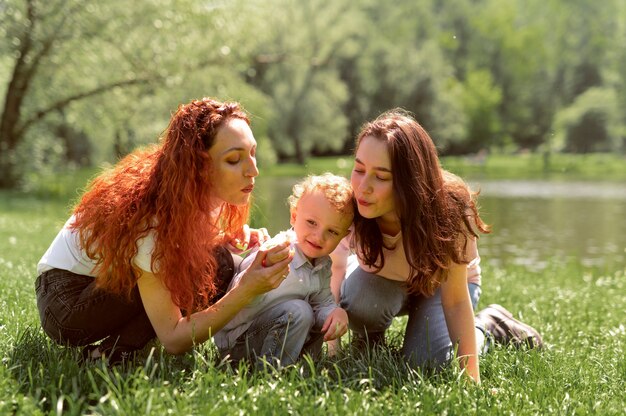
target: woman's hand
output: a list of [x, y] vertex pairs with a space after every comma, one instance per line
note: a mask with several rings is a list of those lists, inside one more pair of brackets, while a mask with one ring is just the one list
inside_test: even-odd
[[279, 286], [289, 273], [289, 264], [292, 260], [295, 252], [290, 247], [289, 241], [285, 241], [270, 248], [261, 248], [258, 252], [254, 260], [244, 273], [236, 286], [240, 289], [244, 289], [245, 291], [253, 296], [257, 296], [275, 288]]
[[228, 250], [235, 254], [239, 254], [261, 245], [270, 238], [269, 234], [266, 228], [252, 229], [245, 223], [240, 232], [235, 235], [230, 235], [225, 237], [224, 242]]
[[[182, 315], [180, 308], [172, 300], [171, 294], [161, 279], [149, 272], [137, 269], [139, 275], [138, 286], [144, 308], [155, 331], [157, 336], [167, 351], [173, 354], [179, 354], [189, 351], [195, 344], [204, 342], [212, 336], [231, 320], [239, 311], [250, 303], [255, 297], [276, 287], [282, 282], [289, 272], [289, 264], [293, 258], [294, 254], [287, 242], [269, 249], [260, 250], [254, 261], [244, 273], [239, 283], [214, 304], [203, 310], [194, 313], [188, 318]], [[262, 266], [262, 261], [270, 254], [282, 259], [275, 264], [267, 267]]]

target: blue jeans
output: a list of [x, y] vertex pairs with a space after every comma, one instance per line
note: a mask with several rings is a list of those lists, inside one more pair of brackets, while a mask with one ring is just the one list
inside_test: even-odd
[[313, 310], [309, 303], [305, 300], [295, 299], [278, 304], [259, 314], [245, 333], [240, 336], [232, 348], [220, 351], [222, 358], [229, 354], [231, 360], [236, 363], [242, 359], [248, 359], [256, 362], [260, 368], [265, 360], [275, 366], [280, 365], [284, 366], [295, 363], [302, 354], [307, 353], [315, 357], [320, 354], [323, 338], [319, 328], [315, 328], [315, 318]]
[[[367, 272], [358, 267], [342, 282], [340, 306], [347, 311], [351, 329], [357, 338], [372, 340], [384, 340], [384, 334], [395, 316], [408, 315], [402, 350], [404, 356], [412, 365], [425, 368], [439, 368], [447, 364], [453, 356], [453, 346], [449, 335], [441, 301], [441, 294], [439, 288], [431, 298], [420, 295], [409, 295], [405, 283], [386, 279]], [[469, 289], [474, 308], [476, 307], [480, 293], [480, 286], [471, 283]], [[476, 328], [478, 351], [484, 350], [484, 329]]]

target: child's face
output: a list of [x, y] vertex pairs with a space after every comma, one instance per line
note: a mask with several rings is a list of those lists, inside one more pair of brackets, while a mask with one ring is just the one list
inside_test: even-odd
[[315, 259], [330, 254], [337, 246], [343, 237], [348, 234], [348, 229], [352, 222], [351, 216], [342, 213], [332, 206], [321, 192], [317, 191], [313, 191], [304, 194], [297, 203], [296, 209], [291, 212], [291, 224], [294, 228], [300, 249], [310, 259]]

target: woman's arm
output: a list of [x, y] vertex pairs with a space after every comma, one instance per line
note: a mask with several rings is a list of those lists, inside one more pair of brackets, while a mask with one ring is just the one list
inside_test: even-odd
[[[268, 250], [260, 250], [255, 259], [236, 286], [227, 293], [217, 302], [206, 309], [192, 314], [189, 320], [181, 314], [180, 308], [173, 303], [170, 293], [161, 280], [151, 273], [141, 270], [138, 286], [144, 307], [157, 336], [168, 352], [174, 354], [181, 354], [191, 349], [194, 344], [202, 343], [211, 337], [232, 319], [241, 309], [247, 305], [257, 296], [277, 287], [289, 270], [288, 266], [294, 255], [286, 245], [280, 245]], [[285, 250], [285, 258], [268, 267], [263, 267], [261, 263], [269, 253], [274, 254]]]
[[335, 302], [339, 303], [341, 285], [345, 277], [347, 266], [347, 260], [350, 253], [348, 236], [342, 240], [334, 251], [330, 255], [332, 262], [331, 269], [332, 273], [330, 282], [330, 286]]
[[442, 303], [448, 329], [453, 345], [458, 345], [457, 356], [459, 357], [461, 366], [476, 382], [480, 382], [479, 362], [477, 350], [474, 319], [474, 316], [469, 295], [467, 283], [467, 267], [463, 264], [452, 264], [449, 270], [448, 278], [441, 286], [441, 293]]

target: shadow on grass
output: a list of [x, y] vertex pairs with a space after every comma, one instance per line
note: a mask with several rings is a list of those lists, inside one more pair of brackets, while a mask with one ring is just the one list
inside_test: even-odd
[[[262, 392], [268, 385], [281, 386], [287, 390], [294, 389], [305, 397], [316, 398], [332, 392], [359, 396], [406, 394], [407, 388], [425, 400], [435, 402], [442, 388], [455, 385], [464, 375], [454, 365], [436, 373], [411, 368], [406, 362], [397, 346], [379, 347], [366, 351], [344, 350], [334, 357], [325, 357], [317, 361], [307, 356], [294, 365], [279, 370], [269, 367], [259, 371], [251, 371], [251, 367], [243, 363], [233, 368], [226, 362], [217, 362], [214, 348], [209, 342], [197, 347], [195, 352], [178, 357], [167, 355], [159, 348], [148, 346], [138, 354], [134, 361], [121, 366], [108, 367], [105, 362], [81, 363], [81, 349], [56, 345], [38, 328], [29, 327], [20, 334], [6, 360], [5, 364], [19, 391], [44, 413], [82, 414], [87, 413], [107, 414], [112, 411], [125, 414], [149, 413], [157, 408], [174, 410], [179, 405], [183, 412], [206, 407], [209, 402], [215, 407], [221, 396], [219, 391], [225, 389], [228, 395], [245, 400], [250, 391]], [[200, 393], [201, 399], [188, 392]], [[22, 413], [21, 409], [14, 409], [16, 413]]]
[[145, 380], [150, 380], [160, 384], [177, 383], [178, 374], [187, 373], [193, 364], [188, 357], [176, 357], [166, 356], [150, 344], [142, 350], [136, 353], [135, 359], [128, 363], [109, 367], [104, 360], [82, 362], [82, 348], [60, 346], [51, 341], [39, 328], [27, 327], [19, 336], [5, 363], [10, 374], [17, 383], [20, 393], [31, 398], [44, 413], [54, 411], [58, 413], [81, 414], [88, 408], [97, 405], [113, 393], [120, 396], [127, 392], [133, 391], [137, 383], [146, 384]]

